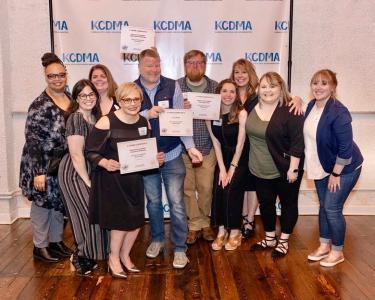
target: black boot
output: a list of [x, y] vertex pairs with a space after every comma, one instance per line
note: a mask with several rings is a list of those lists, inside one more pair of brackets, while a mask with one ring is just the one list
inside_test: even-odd
[[48, 249], [47, 247], [43, 248], [39, 248], [34, 246], [33, 253], [33, 257], [42, 261], [50, 263], [55, 263], [59, 262], [59, 258], [55, 257], [49, 253]]
[[61, 241], [59, 242], [50, 243], [48, 249], [50, 252], [51, 253], [59, 257], [70, 257], [73, 252], [70, 248], [69, 248]]

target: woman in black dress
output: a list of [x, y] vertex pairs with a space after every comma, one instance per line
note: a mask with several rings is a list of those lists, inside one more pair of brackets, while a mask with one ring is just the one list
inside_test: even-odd
[[[245, 124], [247, 116], [246, 110], [243, 109], [239, 98], [236, 84], [231, 79], [227, 79], [220, 82], [217, 88], [216, 92], [221, 94], [221, 119], [218, 121], [207, 121], [207, 126], [212, 139], [217, 159], [217, 165], [215, 170], [213, 192], [213, 197], [211, 214], [213, 225], [219, 226], [218, 234], [212, 245], [212, 250], [219, 250], [225, 245], [225, 250], [235, 250], [241, 243], [241, 218], [247, 171], [247, 156], [248, 149], [244, 149], [245, 139]], [[227, 241], [228, 234], [227, 230], [231, 232]]]
[[[90, 196], [89, 212], [91, 223], [98, 224], [103, 228], [111, 230], [110, 243], [110, 253], [108, 261], [108, 266], [113, 277], [126, 278], [122, 265], [130, 272], [140, 272], [133, 263], [129, 254], [141, 227], [144, 223], [144, 190], [142, 173], [130, 173], [121, 175], [117, 147], [118, 142], [149, 138], [149, 128], [148, 121], [139, 114], [143, 98], [141, 89], [134, 83], [123, 83], [116, 91], [116, 97], [119, 101], [120, 109], [101, 118], [94, 127], [87, 140], [86, 148], [89, 160], [93, 163], [92, 190]], [[159, 153], [158, 158], [160, 164], [163, 160], [163, 154]]]
[[57, 262], [60, 257], [69, 257], [71, 252], [62, 241], [64, 217], [64, 206], [60, 194], [58, 183], [57, 174], [59, 163], [66, 151], [65, 122], [69, 115], [71, 103], [70, 97], [65, 92], [67, 77], [66, 68], [60, 59], [53, 53], [45, 53], [42, 58], [42, 63], [47, 87], [30, 105], [25, 126], [25, 142], [21, 159], [19, 185], [24, 196], [32, 202], [30, 214], [33, 232], [34, 247], [33, 252], [34, 258], [47, 262]]
[[99, 225], [89, 224], [88, 208], [91, 183], [90, 176], [90, 169], [89, 164], [84, 155], [85, 140], [92, 129], [96, 121], [95, 115], [97, 111], [99, 95], [94, 85], [88, 79], [82, 79], [75, 84], [72, 94], [73, 102], [72, 113], [67, 121], [66, 128], [66, 134], [69, 151], [62, 160], [59, 167], [59, 183], [72, 226], [74, 236], [77, 246], [77, 250], [71, 258], [72, 262], [78, 274], [89, 274], [91, 270], [97, 266], [95, 260], [102, 260], [106, 259], [107, 249], [107, 235], [106, 231], [101, 229]]

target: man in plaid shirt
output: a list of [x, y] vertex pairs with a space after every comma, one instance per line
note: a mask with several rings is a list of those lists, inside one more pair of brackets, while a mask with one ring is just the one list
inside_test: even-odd
[[[203, 154], [203, 162], [197, 165], [192, 163], [187, 153], [183, 154], [183, 159], [186, 169], [186, 175], [184, 183], [184, 197], [188, 221], [189, 230], [186, 243], [189, 244], [194, 244], [198, 238], [202, 237], [208, 241], [212, 241], [216, 238], [210, 226], [210, 218], [209, 216], [211, 208], [213, 179], [216, 162], [216, 158], [211, 139], [204, 120], [193, 119], [193, 137], [196, 148]], [[185, 76], [177, 80], [182, 92], [215, 93], [217, 82], [205, 76], [206, 64], [206, 56], [202, 51], [196, 50], [191, 50], [185, 54], [184, 59]], [[190, 107], [187, 100], [185, 107]]]

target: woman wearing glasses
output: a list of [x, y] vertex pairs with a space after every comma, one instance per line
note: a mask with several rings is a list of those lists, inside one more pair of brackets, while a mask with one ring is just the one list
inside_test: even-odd
[[89, 225], [88, 209], [89, 195], [91, 186], [89, 165], [84, 156], [85, 140], [94, 125], [96, 121], [95, 115], [98, 109], [98, 104], [99, 94], [92, 82], [86, 79], [77, 82], [73, 88], [72, 97], [73, 101], [72, 108], [72, 113], [67, 121], [66, 128], [66, 134], [69, 151], [61, 161], [59, 169], [59, 183], [70, 218], [77, 247], [77, 251], [72, 255], [71, 260], [78, 274], [89, 274], [97, 265], [95, 260], [106, 260], [107, 236], [106, 231], [101, 230], [99, 225]]
[[[148, 138], [150, 134], [148, 122], [145, 118], [139, 115], [143, 94], [141, 90], [134, 82], [121, 84], [116, 91], [116, 97], [119, 101], [120, 109], [103, 117], [98, 121], [88, 137], [86, 147], [88, 158], [94, 166], [89, 212], [91, 224], [99, 224], [102, 229], [111, 229], [110, 244], [110, 253], [108, 261], [108, 268], [114, 278], [127, 278], [124, 268], [129, 272], [139, 272], [130, 257], [130, 252], [137, 236], [140, 228], [144, 223], [144, 191], [142, 173], [136, 173], [120, 174], [120, 166], [117, 148], [117, 143], [127, 141]], [[158, 159], [161, 164], [163, 158], [163, 154], [159, 153]]]
[[65, 90], [67, 75], [65, 67], [61, 60], [54, 53], [45, 53], [42, 58], [42, 63], [47, 87], [30, 105], [25, 126], [25, 142], [21, 159], [19, 184], [23, 194], [32, 202], [30, 215], [32, 224], [34, 248], [33, 252], [34, 258], [51, 263], [58, 262], [60, 257], [69, 257], [72, 251], [62, 243], [64, 218], [64, 206], [60, 194], [57, 176], [59, 163], [66, 151], [65, 122], [70, 113], [71, 101]]

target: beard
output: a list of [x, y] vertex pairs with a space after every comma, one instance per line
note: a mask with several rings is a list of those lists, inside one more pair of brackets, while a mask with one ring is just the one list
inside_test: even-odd
[[195, 70], [191, 70], [193, 71], [186, 72], [186, 75], [188, 79], [192, 82], [198, 82], [203, 78], [205, 74], [204, 71]]

